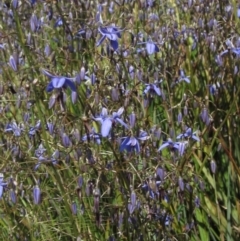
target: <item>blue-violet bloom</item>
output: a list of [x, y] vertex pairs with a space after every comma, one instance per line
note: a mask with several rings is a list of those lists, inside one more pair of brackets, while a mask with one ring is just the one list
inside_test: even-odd
[[193, 132], [192, 133], [192, 129], [190, 128], [186, 128], [186, 131], [183, 133], [179, 135], [178, 135], [176, 139], [189, 138], [191, 138], [197, 141], [200, 141], [199, 137], [196, 136], [197, 131]]
[[46, 89], [47, 92], [50, 92], [54, 90], [55, 89], [70, 88], [72, 92], [71, 96], [72, 98], [72, 102], [75, 103], [77, 99], [77, 89], [74, 83], [75, 78], [71, 78], [63, 76], [57, 76], [53, 75], [46, 70], [44, 69], [42, 69], [43, 74], [50, 78], [51, 80]]
[[103, 137], [107, 137], [108, 136], [113, 124], [113, 123], [117, 122], [121, 124], [123, 126], [128, 129], [128, 125], [122, 120], [120, 116], [121, 116], [124, 110], [124, 108], [123, 107], [119, 108], [118, 112], [113, 112], [112, 116], [109, 116], [108, 113], [107, 109], [103, 107], [102, 110], [101, 114], [99, 117], [95, 118], [92, 118], [95, 120], [101, 122], [101, 133]]
[[106, 38], [110, 40], [110, 44], [111, 46], [114, 50], [115, 52], [118, 48], [118, 38], [121, 38], [121, 32], [124, 30], [118, 30], [120, 29], [114, 26], [110, 26], [108, 27], [99, 27], [98, 30], [102, 36], [98, 41], [96, 45], [97, 47], [100, 46], [105, 39]]

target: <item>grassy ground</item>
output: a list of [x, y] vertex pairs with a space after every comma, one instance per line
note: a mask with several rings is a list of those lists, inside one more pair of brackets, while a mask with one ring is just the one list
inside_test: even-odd
[[[240, 228], [239, 223], [240, 210], [239, 193], [240, 162], [239, 135], [239, 65], [240, 49], [238, 7], [235, 1], [159, 1], [107, 1], [103, 3], [92, 1], [13, 1], [0, 2], [0, 146], [0, 240], [148, 240], [235, 241], [239, 239]], [[103, 42], [98, 41], [105, 36]]]

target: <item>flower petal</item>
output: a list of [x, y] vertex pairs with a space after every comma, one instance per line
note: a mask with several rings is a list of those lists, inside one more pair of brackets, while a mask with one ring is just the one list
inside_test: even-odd
[[160, 96], [161, 96], [161, 92], [160, 88], [155, 85], [153, 85], [154, 90], [157, 95]]
[[74, 82], [69, 79], [64, 77], [65, 80], [64, 87], [68, 87], [72, 90], [70, 91], [76, 92], [77, 90], [75, 84], [73, 83]]
[[53, 88], [53, 84], [51, 80], [46, 89], [47, 92], [49, 92], [53, 91], [54, 87]]
[[129, 129], [128, 125], [121, 119], [120, 118], [116, 118], [116, 121], [126, 128], [127, 129]]
[[53, 79], [52, 77], [51, 83], [52, 81], [52, 86], [55, 88], [62, 88], [65, 83], [65, 79], [66, 81], [65, 77], [54, 77]]
[[106, 37], [106, 35], [104, 35], [97, 41], [96, 46], [96, 47], [100, 46], [105, 39]]
[[162, 144], [158, 150], [158, 152], [170, 145], [170, 143], [168, 142], [164, 142], [166, 143]]
[[159, 47], [158, 49], [157, 45], [152, 42], [147, 42], [146, 45], [146, 49], [148, 54], [152, 54], [156, 52], [159, 52]]
[[42, 73], [48, 77], [51, 78], [58, 77], [54, 75], [49, 72], [45, 69], [41, 69]]
[[112, 127], [112, 120], [108, 118], [106, 118], [103, 122], [101, 128], [101, 133], [103, 137], [107, 137]]
[[118, 48], [118, 44], [117, 40], [110, 40], [111, 47], [114, 49], [115, 52]]

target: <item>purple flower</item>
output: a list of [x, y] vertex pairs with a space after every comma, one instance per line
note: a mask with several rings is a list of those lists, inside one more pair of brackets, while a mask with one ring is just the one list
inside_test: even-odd
[[174, 149], [178, 150], [179, 144], [178, 142], [173, 142], [169, 137], [168, 141], [166, 141], [162, 144], [158, 150], [158, 152], [167, 147], [171, 148], [169, 149]]
[[[146, 50], [149, 55], [159, 52], [159, 48], [152, 40], [148, 40], [147, 42], [138, 43], [139, 45], [144, 44], [146, 44]], [[141, 52], [141, 50], [138, 50], [138, 52]]]
[[63, 22], [61, 17], [59, 17], [56, 21], [54, 25], [54, 28], [59, 27], [63, 25]]
[[99, 27], [98, 30], [102, 36], [98, 41], [96, 45], [97, 47], [100, 46], [105, 39], [106, 38], [110, 40], [110, 44], [111, 46], [114, 50], [115, 52], [118, 48], [118, 38], [121, 38], [121, 34], [120, 33], [124, 30], [119, 30], [118, 28], [114, 26], [109, 26], [111, 27]]
[[[145, 84], [146, 88], [145, 88], [143, 93], [144, 93], [145, 96], [149, 91], [150, 94], [155, 95], [155, 94], [159, 96], [163, 95], [162, 94], [162, 93], [161, 89], [158, 87], [158, 83], [153, 83], [155, 84]], [[161, 84], [161, 81], [160, 82]]]
[[42, 121], [38, 120], [36, 125], [34, 127], [30, 127], [29, 131], [29, 135], [32, 136], [33, 136], [37, 133], [35, 132], [38, 131], [41, 127], [41, 122]]
[[144, 131], [140, 131], [139, 137], [129, 136], [131, 137], [126, 137], [122, 138], [125, 140], [121, 143], [120, 148], [120, 152], [123, 152], [125, 149], [127, 152], [131, 152], [136, 151], [138, 154], [140, 151], [140, 145], [139, 141], [144, 141], [148, 139], [149, 139], [149, 135]]
[[46, 89], [47, 92], [50, 92], [54, 90], [55, 89], [70, 88], [72, 92], [72, 102], [75, 103], [77, 98], [77, 90], [75, 85], [73, 81], [75, 80], [75, 78], [71, 78], [63, 76], [57, 76], [53, 75], [46, 70], [44, 69], [42, 69], [43, 74], [50, 78], [51, 80]]
[[183, 70], [178, 71], [180, 72], [180, 75], [178, 79], [178, 82], [185, 81], [186, 83], [190, 83], [190, 81], [189, 76], [185, 76], [185, 74]]
[[101, 122], [101, 133], [103, 137], [107, 137], [108, 136], [113, 124], [113, 123], [117, 122], [121, 124], [123, 126], [128, 129], [128, 126], [120, 117], [122, 114], [124, 110], [124, 108], [122, 107], [120, 108], [119, 108], [118, 112], [113, 112], [112, 116], [109, 116], [106, 108], [102, 108], [102, 111], [100, 116], [96, 118], [93, 119], [100, 122]]
[[162, 144], [158, 150], [159, 151], [160, 151], [165, 148], [167, 147], [171, 149], [169, 150], [177, 150], [180, 156], [182, 156], [183, 155], [186, 148], [188, 144], [188, 141], [177, 142], [173, 142], [169, 137], [168, 141], [166, 141]]
[[215, 85], [215, 83], [211, 85], [209, 85], [209, 91], [211, 95], [216, 95], [218, 92], [219, 87], [220, 89], [220, 84], [218, 81]]
[[125, 149], [127, 152], [131, 152], [136, 151], [138, 154], [140, 151], [140, 145], [138, 139], [132, 136], [130, 137], [126, 137], [124, 141], [121, 143], [120, 148], [120, 152], [123, 152]]
[[178, 135], [176, 139], [189, 138], [191, 138], [197, 141], [201, 141], [200, 140], [195, 134], [197, 131], [193, 133], [191, 128], [186, 128], [186, 131], [183, 133], [179, 135]]
[[100, 134], [96, 133], [95, 129], [93, 127], [91, 133], [87, 134], [82, 137], [82, 141], [87, 141], [89, 137], [90, 140], [91, 139], [99, 145], [101, 144]]
[[21, 125], [16, 125], [18, 124], [14, 121], [11, 123], [7, 124], [6, 129], [5, 127], [5, 132], [11, 132], [9, 131], [13, 132], [14, 136], [20, 137], [18, 136], [20, 136], [23, 129], [23, 126]]

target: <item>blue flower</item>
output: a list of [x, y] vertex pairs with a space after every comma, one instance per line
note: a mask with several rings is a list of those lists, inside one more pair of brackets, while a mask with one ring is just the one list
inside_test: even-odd
[[38, 120], [36, 125], [34, 127], [30, 127], [29, 131], [29, 135], [32, 136], [33, 136], [37, 133], [35, 132], [38, 131], [41, 127], [41, 122], [42, 121]]
[[95, 129], [93, 127], [91, 133], [87, 134], [82, 137], [82, 141], [86, 141], [89, 139], [87, 138], [92, 139], [93, 139], [93, 141], [97, 143], [99, 146], [101, 143], [100, 134], [96, 133]]
[[23, 129], [23, 126], [21, 125], [16, 125], [18, 124], [14, 121], [11, 123], [7, 124], [6, 129], [5, 127], [5, 132], [13, 132], [14, 136], [20, 137], [18, 136], [20, 136]]
[[189, 138], [191, 138], [197, 141], [201, 141], [200, 140], [195, 134], [197, 131], [193, 133], [191, 128], [187, 128], [185, 132], [179, 135], [178, 135], [176, 139]]
[[54, 25], [54, 28], [59, 27], [63, 25], [63, 21], [61, 17], [59, 17], [56, 21]]
[[36, 171], [39, 167], [41, 164], [46, 163], [44, 164], [51, 163], [54, 165], [55, 165], [59, 162], [58, 161], [60, 154], [58, 150], [55, 150], [51, 157], [52, 158], [44, 157], [44, 152], [47, 150], [43, 148], [42, 144], [41, 144], [38, 149], [38, 150], [35, 151], [35, 155], [38, 157], [38, 161], [34, 168], [34, 171]]
[[158, 150], [158, 152], [167, 147], [171, 148], [169, 149], [174, 149], [178, 150], [179, 145], [178, 142], [173, 142], [169, 137], [168, 141], [166, 141], [162, 144]]
[[131, 152], [136, 151], [136, 153], [139, 153], [140, 151], [140, 145], [139, 141], [144, 141], [148, 139], [149, 139], [149, 134], [148, 136], [147, 132], [141, 130], [139, 136], [137, 137], [132, 136], [122, 138], [125, 140], [121, 143], [120, 148], [120, 152], [123, 152], [125, 149], [127, 152]]
[[1, 198], [3, 194], [3, 190], [6, 185], [7, 187], [7, 183], [3, 181], [3, 177], [4, 177], [2, 173], [0, 173], [0, 198]]
[[218, 89], [221, 87], [218, 81], [215, 85], [215, 83], [210, 85], [209, 86], [209, 91], [211, 95], [216, 95], [218, 93]]
[[[146, 44], [146, 50], [149, 55], [159, 52], [159, 48], [151, 39], [146, 42], [138, 43], [139, 45], [144, 44]], [[138, 52], [141, 52], [141, 50], [138, 50]]]
[[[153, 95], [155, 94], [159, 96], [163, 95], [162, 94], [162, 93], [161, 89], [158, 87], [158, 83], [153, 83], [155, 84], [145, 84], [146, 88], [145, 88], [143, 93], [144, 93], [145, 96], [148, 92], [151, 92], [149, 93]], [[163, 81], [158, 82], [160, 83]]]
[[106, 108], [102, 108], [102, 111], [100, 116], [96, 118], [92, 118], [95, 120], [100, 122], [101, 124], [101, 133], [103, 137], [107, 137], [108, 136], [113, 124], [113, 123], [117, 122], [121, 124], [123, 126], [128, 129], [128, 126], [120, 117], [122, 114], [124, 110], [124, 108], [122, 107], [120, 108], [119, 108], [118, 112], [113, 112], [112, 116], [109, 116]]
[[55, 89], [70, 88], [72, 92], [71, 97], [72, 95], [72, 102], [75, 103], [77, 98], [77, 89], [73, 81], [75, 80], [75, 78], [71, 78], [63, 76], [57, 76], [53, 75], [46, 70], [44, 69], [42, 69], [43, 74], [50, 78], [51, 80], [46, 89], [47, 92], [50, 92], [54, 90]]
[[120, 30], [116, 27], [112, 26], [108, 27], [99, 27], [98, 30], [102, 36], [98, 41], [96, 45], [97, 47], [100, 46], [105, 39], [106, 38], [110, 40], [110, 44], [111, 46], [114, 50], [115, 52], [118, 48], [118, 38], [121, 38], [121, 34], [120, 33], [124, 30]]
[[174, 151], [178, 151], [179, 155], [181, 156], [183, 155], [186, 148], [188, 144], [188, 141], [174, 142], [169, 138], [168, 141], [166, 141], [162, 144], [158, 150], [159, 151], [160, 151], [165, 148], [167, 147], [171, 149], [170, 150]]
[[178, 79], [178, 82], [185, 81], [186, 83], [190, 83], [190, 81], [189, 76], [185, 76], [185, 74], [183, 70], [178, 71], [180, 72], [180, 75]]
[[125, 149], [127, 152], [131, 152], [136, 151], [138, 154], [140, 151], [140, 145], [138, 139], [133, 136], [129, 137], [126, 137], [124, 141], [121, 143], [120, 148], [120, 152], [123, 152]]

